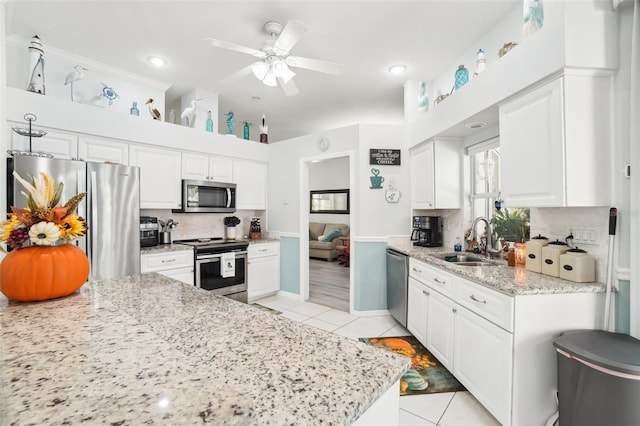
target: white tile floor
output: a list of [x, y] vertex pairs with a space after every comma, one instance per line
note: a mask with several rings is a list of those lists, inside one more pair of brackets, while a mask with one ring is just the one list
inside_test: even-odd
[[[295, 297], [283, 294], [279, 294], [254, 301], [262, 305], [282, 311], [282, 315], [290, 319], [357, 340], [360, 337], [379, 337], [409, 335], [409, 333], [389, 315], [361, 317], [310, 302], [304, 302]], [[493, 426], [499, 424], [469, 392], [453, 392], [422, 395], [404, 396], [400, 398], [400, 425], [415, 426]]]

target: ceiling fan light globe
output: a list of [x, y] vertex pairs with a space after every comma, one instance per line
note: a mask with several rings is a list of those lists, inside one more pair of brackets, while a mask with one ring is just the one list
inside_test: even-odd
[[265, 85], [272, 87], [276, 87], [277, 85], [277, 81], [276, 77], [271, 70], [269, 70], [262, 81]]
[[264, 62], [260, 61], [253, 64], [252, 68], [252, 72], [257, 79], [262, 81], [263, 80], [264, 80], [266, 76], [269, 71], [269, 66]]
[[289, 81], [297, 74], [290, 69], [288, 67], [286, 71], [281, 77], [282, 79], [285, 84], [289, 82]]
[[278, 59], [272, 62], [272, 70], [276, 77], [283, 77], [288, 73], [289, 69], [287, 65], [284, 60]]

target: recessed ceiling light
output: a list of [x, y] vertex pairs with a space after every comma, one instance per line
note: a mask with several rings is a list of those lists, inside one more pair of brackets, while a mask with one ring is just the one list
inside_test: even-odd
[[397, 65], [393, 65], [388, 69], [389, 73], [394, 74], [400, 74], [406, 71], [407, 67], [406, 65], [400, 64], [395, 64]]
[[486, 126], [486, 123], [484, 122], [473, 122], [465, 125], [465, 127], [469, 128], [470, 129], [477, 129], [482, 128]]
[[163, 58], [156, 56], [148, 56], [147, 59], [150, 63], [158, 67], [160, 67], [166, 65], [167, 61]]

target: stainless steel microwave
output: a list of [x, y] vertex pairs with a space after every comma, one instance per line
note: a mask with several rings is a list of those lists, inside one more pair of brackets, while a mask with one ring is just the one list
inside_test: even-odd
[[182, 209], [173, 209], [173, 212], [188, 213], [218, 213], [225, 212], [227, 213], [236, 211], [236, 184], [232, 183], [190, 180], [182, 180]]

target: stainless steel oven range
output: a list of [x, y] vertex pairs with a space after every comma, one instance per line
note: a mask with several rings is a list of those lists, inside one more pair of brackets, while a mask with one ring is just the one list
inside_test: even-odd
[[247, 289], [247, 252], [248, 242], [237, 240], [226, 240], [222, 238], [201, 238], [203, 239], [177, 240], [173, 244], [182, 244], [192, 246], [194, 250], [194, 282], [196, 287], [211, 291], [215, 294], [225, 296], [246, 303], [248, 302]]

